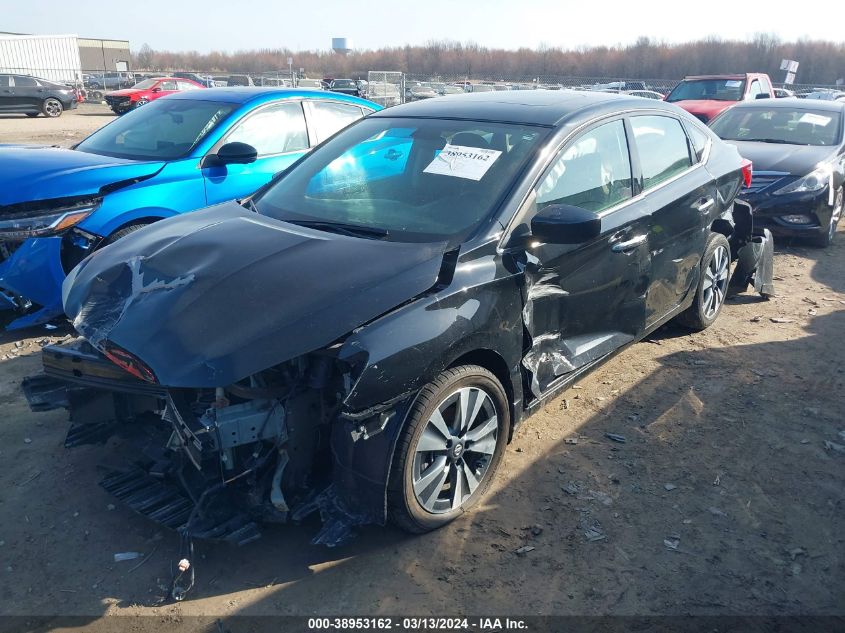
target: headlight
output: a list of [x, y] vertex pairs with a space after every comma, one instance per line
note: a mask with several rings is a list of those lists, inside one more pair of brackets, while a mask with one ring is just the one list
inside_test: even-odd
[[773, 195], [780, 195], [794, 193], [814, 192], [822, 190], [832, 180], [833, 174], [832, 165], [827, 164], [819, 167], [809, 174], [775, 191]]
[[74, 205], [37, 212], [29, 215], [0, 220], [0, 239], [11, 240], [18, 240], [36, 237], [56, 235], [76, 225], [85, 219], [98, 207], [99, 203], [85, 205]]

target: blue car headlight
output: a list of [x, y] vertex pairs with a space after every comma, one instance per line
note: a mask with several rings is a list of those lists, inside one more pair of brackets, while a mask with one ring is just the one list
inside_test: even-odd
[[798, 179], [775, 191], [773, 195], [781, 195], [793, 193], [803, 193], [816, 192], [822, 190], [832, 180], [833, 170], [832, 165], [826, 164], [818, 167], [812, 172], [803, 177]]
[[74, 204], [35, 211], [10, 218], [0, 220], [0, 240], [21, 240], [33, 237], [40, 237], [57, 235], [81, 222], [99, 207], [99, 200], [84, 204]]

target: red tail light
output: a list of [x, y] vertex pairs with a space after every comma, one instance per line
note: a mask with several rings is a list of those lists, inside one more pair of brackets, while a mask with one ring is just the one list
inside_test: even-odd
[[103, 352], [106, 357], [112, 362], [134, 376], [142, 380], [153, 383], [158, 383], [157, 379], [155, 375], [149, 367], [134, 355], [118, 347], [108, 343]]
[[747, 159], [743, 159], [741, 168], [743, 180], [745, 188], [751, 187], [753, 172], [752, 165], [752, 161]]

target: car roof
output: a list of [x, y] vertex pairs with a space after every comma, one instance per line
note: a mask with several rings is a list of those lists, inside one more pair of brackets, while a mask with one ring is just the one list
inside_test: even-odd
[[762, 107], [776, 109], [810, 109], [820, 111], [840, 112], [845, 110], [845, 103], [841, 102], [825, 100], [810, 100], [794, 97], [786, 97], [786, 98], [755, 100], [751, 101], [739, 102], [730, 109], [745, 109], [757, 107]]
[[497, 91], [451, 95], [429, 100], [417, 101], [389, 108], [371, 116], [393, 116], [494, 121], [551, 126], [559, 126], [576, 119], [585, 119], [602, 114], [628, 110], [647, 110], [662, 109], [675, 114], [684, 113], [676, 106], [660, 101], [615, 93], [563, 90], [554, 91], [540, 90]]
[[264, 101], [276, 98], [310, 98], [329, 99], [343, 101], [378, 109], [380, 105], [352, 96], [318, 90], [292, 88], [270, 87], [239, 86], [237, 87], [225, 87], [186, 91], [168, 95], [166, 99], [185, 99], [213, 101], [244, 104], [256, 101]]
[[751, 75], [756, 75], [760, 73], [748, 73], [746, 74], [718, 74], [704, 75], [686, 76], [683, 80], [701, 80], [724, 79], [730, 79], [741, 80], [746, 78]]

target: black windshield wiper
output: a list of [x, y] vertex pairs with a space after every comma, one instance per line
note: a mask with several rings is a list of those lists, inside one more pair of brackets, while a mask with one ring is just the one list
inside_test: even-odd
[[364, 237], [382, 239], [388, 238], [389, 234], [387, 230], [382, 228], [340, 223], [331, 221], [303, 220], [284, 220], [290, 223], [300, 226], [357, 237]]
[[781, 144], [794, 144], [799, 145], [803, 143], [797, 143], [792, 141], [780, 139], [770, 139], [766, 138], [762, 139], [756, 138], [750, 139], [742, 139], [744, 140], [754, 142], [770, 143]]

